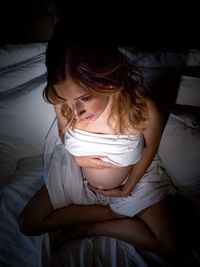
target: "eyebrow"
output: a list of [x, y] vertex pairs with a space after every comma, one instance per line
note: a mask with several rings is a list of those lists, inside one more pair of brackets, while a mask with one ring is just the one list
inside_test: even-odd
[[[82, 95], [76, 98], [73, 99], [76, 100], [83, 98], [83, 97], [88, 95], [89, 94], [86, 94]], [[57, 94], [59, 98], [60, 98], [67, 101], [67, 98], [64, 98], [60, 96]]]
[[[63, 97], [60, 96], [57, 92], [53, 86], [53, 88], [54, 92], [58, 98], [63, 99], [61, 100], [66, 100], [67, 102], [67, 99]], [[88, 93], [84, 94], [74, 99], [75, 100], [77, 100], [83, 98], [83, 97], [89, 95], [87, 94]]]

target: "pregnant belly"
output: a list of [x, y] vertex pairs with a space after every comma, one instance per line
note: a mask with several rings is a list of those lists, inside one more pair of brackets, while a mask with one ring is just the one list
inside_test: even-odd
[[124, 182], [132, 168], [132, 166], [129, 166], [122, 169], [104, 169], [100, 170], [89, 168], [82, 168], [82, 171], [84, 176], [89, 183], [90, 184], [94, 187], [100, 189], [111, 189], [115, 188], [119, 186]]

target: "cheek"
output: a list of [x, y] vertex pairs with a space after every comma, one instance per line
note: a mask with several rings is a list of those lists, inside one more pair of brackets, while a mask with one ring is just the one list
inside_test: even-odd
[[95, 102], [91, 103], [90, 108], [91, 110], [97, 112], [101, 112], [106, 108], [107, 102], [108, 101], [96, 100]]

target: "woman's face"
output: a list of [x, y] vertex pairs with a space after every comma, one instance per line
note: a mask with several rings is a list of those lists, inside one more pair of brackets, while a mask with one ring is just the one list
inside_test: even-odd
[[91, 121], [89, 120], [94, 121], [99, 118], [100, 115], [102, 114], [106, 107], [108, 102], [109, 97], [105, 97], [103, 96], [99, 97], [95, 97], [90, 95], [86, 92], [82, 86], [74, 82], [71, 78], [67, 78], [67, 79], [61, 82], [54, 86], [55, 90], [59, 97], [63, 99], [72, 110], [76, 119], [78, 120]]

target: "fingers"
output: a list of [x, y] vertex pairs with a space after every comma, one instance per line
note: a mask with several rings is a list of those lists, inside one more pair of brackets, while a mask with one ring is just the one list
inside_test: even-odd
[[98, 161], [98, 166], [104, 168], [115, 168], [120, 169], [118, 168], [123, 169], [123, 167], [119, 165], [109, 162], [102, 160], [102, 157], [98, 158], [100, 157], [96, 158], [93, 159], [96, 160], [97, 163]]
[[89, 183], [88, 186], [90, 189], [91, 190], [106, 197], [125, 197], [129, 196], [129, 193], [123, 190], [124, 189], [120, 187], [112, 189], [105, 190], [107, 189], [102, 189], [96, 188], [92, 186]]
[[87, 186], [91, 189], [90, 190], [94, 191], [94, 192], [102, 195], [106, 197], [109, 197], [116, 196], [116, 194], [115, 190], [110, 189], [112, 190], [105, 190], [96, 188], [90, 185]]
[[107, 163], [106, 161], [106, 163], [101, 161], [102, 162], [98, 163], [98, 166], [101, 168], [111, 168], [118, 169], [122, 169], [122, 167], [111, 163]]
[[91, 156], [78, 156], [74, 157], [74, 159], [78, 166], [83, 167], [90, 168], [103, 169], [108, 168], [112, 168], [123, 169], [123, 167], [114, 163], [110, 162], [107, 161], [109, 160], [105, 160], [109, 157], [105, 156], [98, 155], [95, 155]]

